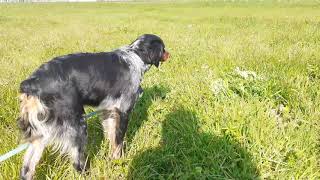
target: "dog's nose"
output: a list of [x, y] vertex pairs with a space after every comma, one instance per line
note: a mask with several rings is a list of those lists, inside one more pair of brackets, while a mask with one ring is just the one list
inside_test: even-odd
[[167, 61], [169, 59], [170, 55], [171, 54], [167, 51], [165, 51], [163, 55], [163, 59], [162, 57], [163, 61]]

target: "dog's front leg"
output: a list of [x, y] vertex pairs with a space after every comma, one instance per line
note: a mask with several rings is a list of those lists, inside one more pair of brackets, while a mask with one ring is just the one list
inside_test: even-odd
[[35, 168], [41, 157], [44, 149], [45, 149], [46, 145], [44, 138], [40, 138], [33, 141], [32, 142], [28, 148], [24, 157], [24, 160], [23, 165], [21, 171], [20, 178], [24, 180], [32, 180], [35, 173]]
[[104, 128], [105, 135], [109, 137], [110, 143], [110, 155], [112, 159], [119, 159], [123, 153], [123, 141], [124, 137], [127, 127], [128, 119], [126, 114], [121, 112], [116, 108], [112, 108], [114, 109], [105, 110], [103, 114], [103, 119], [102, 124]]

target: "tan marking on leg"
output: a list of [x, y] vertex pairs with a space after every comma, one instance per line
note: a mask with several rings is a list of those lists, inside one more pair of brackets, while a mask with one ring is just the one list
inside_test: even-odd
[[115, 108], [116, 109], [110, 110], [106, 110], [106, 112], [105, 117], [109, 117], [107, 119], [103, 120], [102, 125], [103, 125], [105, 134], [108, 136], [110, 142], [110, 146], [109, 148], [111, 152], [109, 153], [112, 159], [117, 159], [121, 157], [122, 149], [122, 143], [117, 142], [117, 139], [119, 139], [119, 137], [117, 137], [117, 131], [120, 131], [120, 114], [119, 110]]

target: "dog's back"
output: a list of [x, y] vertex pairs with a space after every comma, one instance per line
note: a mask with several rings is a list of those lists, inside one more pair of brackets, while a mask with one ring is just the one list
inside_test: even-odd
[[105, 90], [113, 88], [118, 84], [130, 80], [129, 66], [117, 53], [112, 52], [110, 53], [86, 53], [72, 54], [55, 58], [52, 60], [42, 65], [27, 79], [20, 84], [20, 93], [42, 97], [44, 96], [53, 95], [57, 93], [69, 85], [76, 86], [84, 99], [91, 95], [87, 94], [99, 85]]

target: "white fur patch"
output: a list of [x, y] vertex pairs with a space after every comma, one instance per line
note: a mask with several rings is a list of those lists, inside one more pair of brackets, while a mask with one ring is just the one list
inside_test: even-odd
[[132, 48], [127, 47], [129, 46], [123, 46], [125, 47], [121, 47], [120, 49], [124, 54], [123, 58], [130, 64], [131, 64], [136, 68], [132, 69], [140, 72], [138, 73], [142, 73], [142, 75], [148, 70], [149, 70], [151, 66], [150, 65], [146, 65], [138, 55], [133, 51], [132, 52]]
[[119, 109], [121, 105], [122, 99], [122, 97], [121, 97], [117, 99], [112, 98], [112, 97], [109, 96], [107, 97], [102, 101], [97, 109], [100, 110], [111, 110], [115, 108]]

